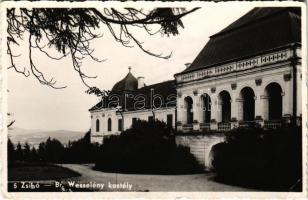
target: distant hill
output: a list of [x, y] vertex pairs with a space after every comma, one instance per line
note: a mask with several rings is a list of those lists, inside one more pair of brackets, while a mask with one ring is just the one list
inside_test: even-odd
[[53, 138], [58, 140], [63, 144], [67, 144], [69, 140], [72, 141], [77, 140], [83, 137], [86, 133], [86, 131], [84, 132], [73, 131], [65, 130], [48, 131], [40, 130], [33, 130], [18, 128], [14, 128], [8, 131], [8, 135], [11, 140], [14, 144], [15, 144], [19, 143], [17, 142], [24, 143], [27, 141], [31, 146], [33, 146], [37, 147], [38, 146], [40, 142], [47, 141], [48, 137]]

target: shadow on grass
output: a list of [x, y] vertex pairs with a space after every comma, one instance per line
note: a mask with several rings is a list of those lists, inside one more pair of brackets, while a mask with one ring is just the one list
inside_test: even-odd
[[8, 181], [28, 181], [49, 180], [56, 180], [63, 179], [80, 176], [80, 174], [67, 168], [48, 163], [39, 163], [19, 162], [14, 163], [16, 164], [11, 165], [8, 169]]

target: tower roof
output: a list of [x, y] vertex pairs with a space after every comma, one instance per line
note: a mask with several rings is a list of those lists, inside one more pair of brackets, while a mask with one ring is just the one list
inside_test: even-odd
[[133, 91], [137, 89], [138, 87], [138, 81], [136, 77], [131, 73], [131, 67], [129, 67], [129, 71], [127, 75], [121, 80], [114, 85], [112, 89], [112, 91], [122, 91], [126, 90]]
[[301, 11], [299, 7], [258, 7], [253, 9], [243, 16], [219, 32], [211, 36], [209, 41], [201, 51], [189, 67], [180, 73], [184, 73], [214, 66], [256, 55], [281, 47], [296, 43], [301, 43]]

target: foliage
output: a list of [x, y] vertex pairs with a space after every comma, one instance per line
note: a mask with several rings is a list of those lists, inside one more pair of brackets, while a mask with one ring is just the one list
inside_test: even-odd
[[90, 132], [87, 132], [84, 137], [78, 140], [73, 142], [69, 142], [69, 143], [66, 147], [59, 141], [55, 139], [48, 138], [45, 142], [40, 142], [38, 149], [33, 148], [35, 147], [30, 148], [29, 144], [25, 143], [23, 146], [18, 142], [16, 149], [13, 143], [8, 139], [8, 160], [9, 166], [15, 166], [16, 161], [36, 162], [49, 163], [85, 163], [94, 162], [94, 161], [98, 155], [98, 148], [99, 150], [98, 144], [90, 144]]
[[39, 158], [41, 161], [50, 162], [58, 162], [63, 160], [64, 158], [65, 149], [62, 143], [59, 141], [55, 139], [48, 138], [46, 141], [39, 144], [38, 155], [39, 153]]
[[135, 124], [131, 128], [124, 131], [118, 136], [111, 136], [107, 139], [104, 140], [99, 158], [96, 163], [95, 169], [99, 170], [113, 172], [155, 174], [167, 174], [190, 173], [200, 171], [201, 168], [198, 163], [190, 152], [189, 149], [181, 146], [177, 146], [174, 139], [173, 130], [167, 126], [164, 122], [158, 121], [149, 122], [137, 120]]
[[64, 161], [63, 159], [63, 162], [70, 163], [87, 163], [94, 162], [99, 155], [98, 156], [99, 145], [97, 144], [92, 144], [90, 141], [90, 131], [88, 131], [83, 138], [73, 142], [69, 142], [69, 144], [67, 148], [66, 149], [66, 157]]
[[10, 164], [9, 167], [16, 167], [16, 162], [47, 163], [91, 163], [96, 162], [95, 169], [106, 171], [120, 171], [126, 173], [135, 173], [172, 174], [200, 172], [202, 168], [195, 159], [187, 147], [177, 146], [174, 139], [174, 133], [173, 129], [166, 125], [164, 122], [158, 121], [149, 122], [137, 120], [131, 129], [124, 131], [118, 136], [113, 135], [106, 139], [102, 145], [94, 144], [90, 143], [90, 131], [86, 133], [84, 137], [65, 146], [58, 140], [49, 138], [44, 142], [40, 143], [38, 149], [32, 148], [27, 144], [22, 145], [18, 143], [16, 149], [9, 139], [8, 144], [8, 151]]
[[8, 160], [7, 158], [8, 162], [8, 166], [10, 166], [15, 159], [16, 161], [16, 156], [15, 147], [13, 143], [12, 143], [10, 139], [8, 139], [7, 150], [7, 154]]
[[[92, 8], [7, 8], [7, 31], [8, 35], [7, 40], [7, 52], [10, 57], [11, 64], [11, 68], [27, 77], [32, 75], [42, 84], [58, 89], [67, 87], [65, 86], [57, 86], [54, 78], [48, 79], [36, 65], [33, 59], [33, 51], [36, 50], [46, 55], [51, 59], [59, 60], [70, 55], [74, 70], [78, 73], [82, 81], [88, 88], [93, 88], [84, 81], [87, 78], [94, 78], [96, 77], [87, 75], [81, 70], [82, 61], [85, 57], [89, 57], [96, 61], [100, 62], [104, 61], [97, 58], [92, 55], [93, 51], [90, 47], [90, 42], [95, 39], [103, 36], [103, 31], [108, 32], [113, 36], [114, 40], [126, 47], [131, 47], [136, 46], [146, 53], [153, 56], [161, 58], [169, 58], [170, 55], [165, 56], [161, 54], [154, 53], [144, 48], [143, 43], [134, 36], [132, 29], [144, 30], [149, 35], [161, 34], [169, 36], [179, 34], [178, 27], [184, 27], [181, 18], [186, 15], [198, 9], [197, 7], [187, 12], [184, 8], [156, 8], [148, 10], [132, 8], [114, 9], [116, 8], [104, 8], [100, 10]], [[23, 68], [16, 66], [15, 57], [19, 57], [13, 51], [12, 46], [19, 45], [20, 41], [25, 39], [28, 44], [29, 69]], [[55, 49], [61, 56], [51, 55], [50, 48]], [[154, 31], [148, 26], [153, 25], [159, 29]], [[93, 90], [98, 91], [95, 86]]]
[[215, 145], [212, 150], [214, 156], [213, 159], [213, 166], [217, 173], [216, 179], [222, 182], [260, 189], [279, 191], [287, 191], [292, 190], [299, 191], [301, 190], [302, 172], [302, 159], [301, 148], [302, 144], [301, 137], [301, 128], [285, 128], [277, 130], [264, 130], [256, 128], [252, 129], [239, 129], [229, 132], [226, 138], [226, 142]]

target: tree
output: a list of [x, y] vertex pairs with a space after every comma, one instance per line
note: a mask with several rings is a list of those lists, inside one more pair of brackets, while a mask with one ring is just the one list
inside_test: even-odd
[[27, 143], [29, 142], [25, 142], [23, 150], [23, 154], [24, 158], [22, 159], [26, 160], [30, 160], [31, 154], [31, 149], [29, 144]]
[[16, 148], [16, 160], [23, 160], [23, 152], [22, 147], [19, 141]]
[[46, 159], [51, 162], [62, 162], [65, 150], [63, 145], [60, 141], [56, 139], [52, 139], [48, 138], [46, 142], [46, 153], [47, 157]]
[[102, 171], [132, 173], [159, 174], [168, 174], [187, 173], [200, 172], [202, 167], [198, 163], [187, 147], [180, 146], [176, 145], [172, 128], [168, 127], [166, 123], [156, 120], [152, 122], [137, 120], [131, 128], [124, 131], [119, 135], [113, 135], [105, 139], [100, 151], [98, 154], [95, 168]]
[[15, 149], [14, 144], [10, 141], [12, 140], [8, 139], [7, 150], [8, 158], [8, 162], [12, 162], [15, 161]]
[[68, 147], [66, 148], [67, 152], [65, 160], [65, 162], [74, 163], [83, 163], [93, 161], [97, 153], [96, 154], [98, 147], [91, 143], [90, 139], [91, 135], [90, 131], [88, 131], [84, 136], [84, 137], [72, 142], [69, 141]]
[[31, 154], [30, 159], [32, 161], [38, 161], [38, 154], [36, 149], [34, 148], [36, 147], [32, 147], [31, 152], [30, 156]]
[[[161, 34], [169, 36], [179, 34], [178, 27], [184, 27], [181, 18], [186, 15], [195, 11], [197, 8], [187, 11], [183, 8], [156, 8], [151, 10], [145, 11], [143, 9], [125, 8], [121, 10], [117, 10], [113, 8], [105, 8], [101, 10], [93, 8], [34, 8], [30, 9], [22, 8], [18, 9], [10, 7], [7, 11], [7, 20], [8, 24], [7, 31], [8, 35], [7, 40], [7, 52], [10, 58], [11, 64], [11, 68], [27, 77], [32, 75], [42, 84], [57, 89], [65, 88], [67, 86], [57, 86], [54, 78], [48, 79], [39, 69], [33, 60], [33, 50], [38, 49], [41, 53], [46, 54], [49, 58], [59, 60], [66, 56], [70, 56], [72, 60], [74, 69], [79, 75], [82, 81], [88, 88], [88, 93], [103, 96], [106, 92], [102, 91], [96, 87], [92, 87], [86, 83], [85, 78], [94, 78], [96, 77], [87, 75], [81, 70], [82, 60], [87, 56], [98, 62], [104, 61], [97, 58], [92, 55], [93, 49], [90, 48], [90, 41], [103, 36], [95, 30], [104, 26], [111, 34], [116, 41], [127, 47], [138, 46], [144, 53], [160, 58], [169, 58], [171, 54], [165, 55], [154, 53], [144, 48], [142, 41], [136, 38], [132, 32], [131, 28], [139, 29], [144, 31], [149, 35]], [[24, 39], [28, 40], [29, 60], [30, 69], [22, 68], [15, 64], [14, 58], [18, 56], [13, 53], [12, 49], [12, 45], [19, 45], [19, 41]], [[49, 48], [54, 48], [62, 56], [56, 57], [50, 54]], [[150, 26], [153, 25], [158, 25], [158, 29], [153, 31]]]

